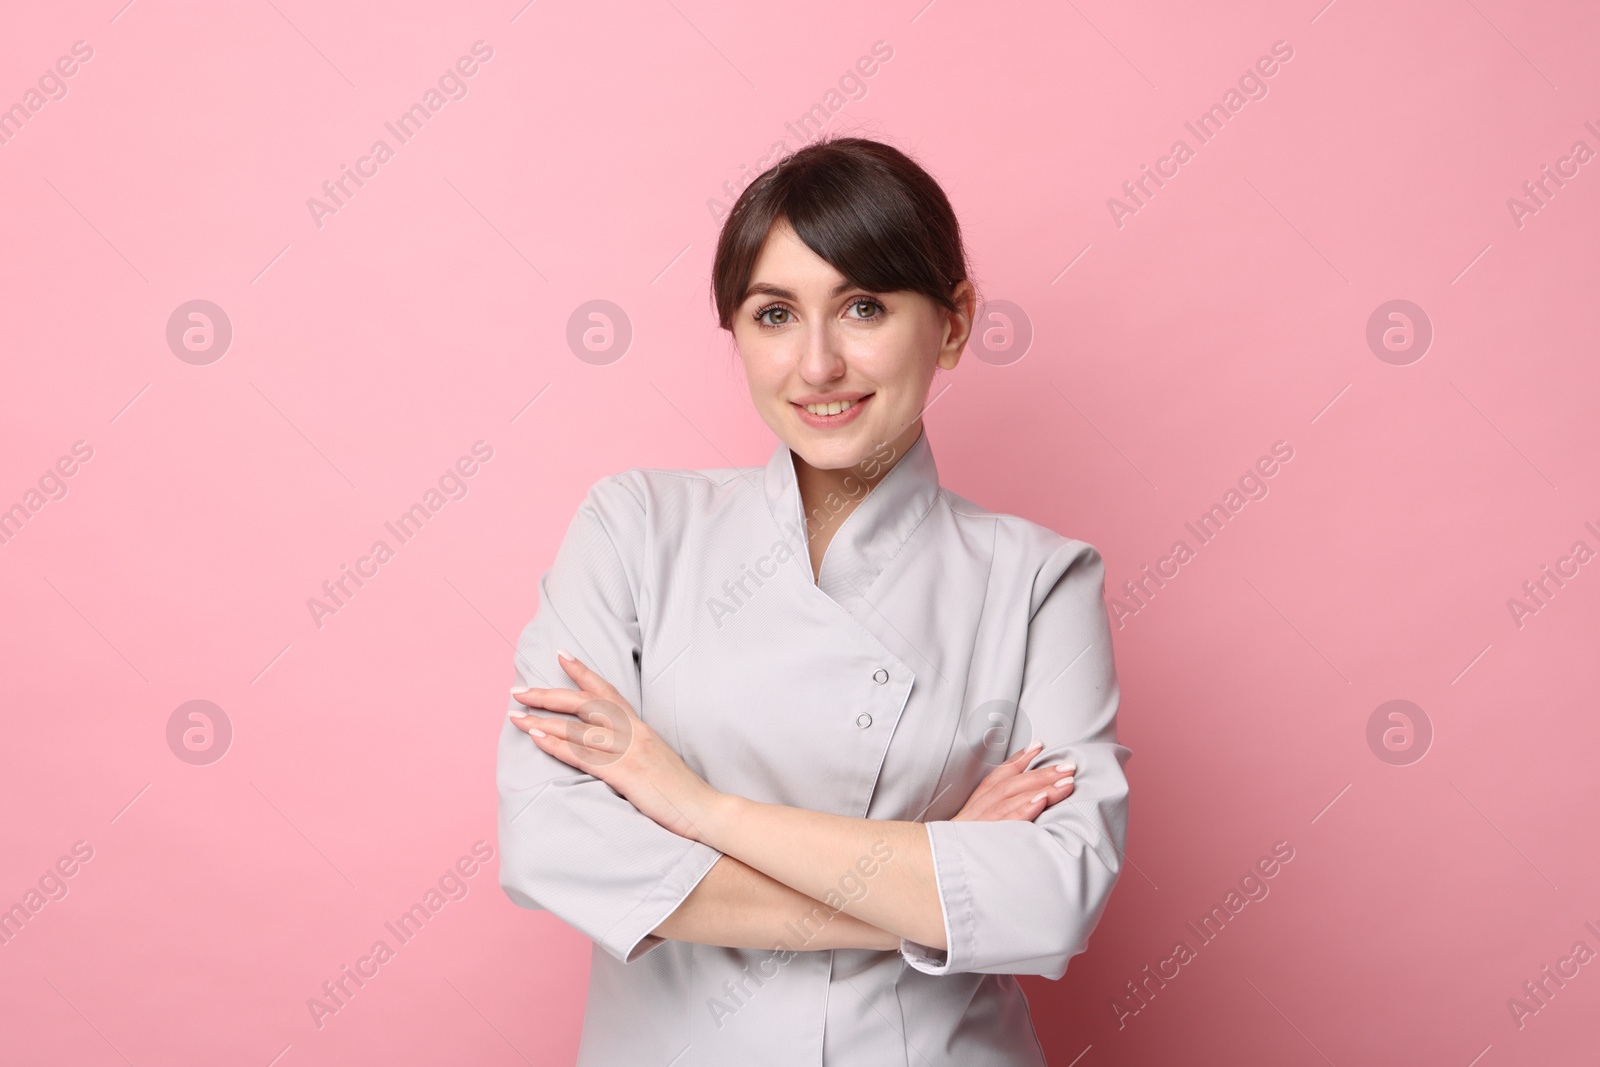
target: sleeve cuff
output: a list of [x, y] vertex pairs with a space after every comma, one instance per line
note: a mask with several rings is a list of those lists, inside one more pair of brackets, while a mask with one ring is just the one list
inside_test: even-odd
[[[935, 949], [902, 937], [900, 948], [903, 959], [913, 968], [931, 975], [942, 975], [950, 972], [950, 951]], [[946, 873], [941, 867], [940, 856], [932, 829], [932, 824], [924, 824], [927, 828], [937, 890], [942, 914], [946, 944], [953, 947], [949, 908], [949, 898], [946, 893], [947, 881]]]
[[651, 932], [676, 910], [722, 856], [721, 852], [699, 842], [691, 842], [681, 859], [660, 882], [653, 893], [603, 934], [599, 942], [604, 949], [624, 963], [633, 963], [667, 940]]

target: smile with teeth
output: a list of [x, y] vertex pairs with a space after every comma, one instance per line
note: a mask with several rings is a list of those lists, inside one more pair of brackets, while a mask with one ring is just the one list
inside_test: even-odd
[[804, 409], [813, 415], [836, 415], [850, 409], [858, 401], [845, 400], [828, 403], [803, 405]]

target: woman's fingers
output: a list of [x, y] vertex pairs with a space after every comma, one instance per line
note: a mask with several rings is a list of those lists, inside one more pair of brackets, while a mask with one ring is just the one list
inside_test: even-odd
[[1026, 778], [1026, 765], [1043, 747], [1043, 741], [1036, 741], [998, 765], [983, 778], [970, 796], [965, 810], [975, 811], [996, 811], [1013, 799], [1018, 791], [1027, 788], [1037, 792], [1038, 780]]
[[1007, 813], [1002, 818], [1034, 819], [1048, 807], [1064, 799], [1074, 791], [1075, 783], [1074, 772], [1057, 770], [1055, 766], [1047, 766], [1020, 776], [1007, 786], [1004, 794], [994, 802]]
[[579, 719], [537, 717], [532, 715], [511, 718], [513, 725], [531, 734], [536, 728], [549, 736], [602, 753], [621, 751], [631, 734], [624, 719], [601, 710], [587, 712]]
[[1025, 769], [1027, 760], [1037, 755], [1038, 748], [1031, 748], [1010, 760], [986, 777], [954, 818], [958, 820], [1033, 820], [1049, 806], [1067, 797], [1074, 791], [1076, 767], [1072, 760], [1051, 763], [1029, 771]]
[[1020, 769], [1026, 767], [1027, 763], [1043, 748], [1043, 740], [1036, 740], [1001, 764], [997, 771], [1003, 768], [1014, 769]]
[[997, 801], [1006, 801], [1020, 799], [1031, 799], [1042, 793], [1048, 793], [1053, 796], [1059, 794], [1064, 795], [1063, 790], [1070, 791], [1074, 783], [1074, 772], [1064, 772], [1047, 767], [1018, 776], [1015, 780], [1006, 784], [997, 796]]
[[1038, 785], [1034, 793], [1046, 789], [1071, 791], [1075, 781], [1076, 767], [1070, 762], [1043, 767], [1030, 772], [1026, 777]]
[[633, 714], [622, 694], [602, 676], [563, 650], [558, 650], [558, 660], [565, 671], [579, 687], [576, 691], [565, 687], [549, 688], [512, 686], [510, 692], [515, 699], [524, 704], [546, 710], [577, 713], [583, 705], [599, 698], [603, 701], [617, 705], [625, 716]]
[[1037, 792], [1041, 785], [1075, 773], [1075, 764], [1069, 760], [1043, 766], [1030, 771], [1025, 769], [1028, 762], [1037, 754], [1039, 747], [1035, 746], [1019, 753], [999, 766], [980, 783], [979, 789], [986, 792], [995, 792], [1000, 796], [1009, 796], [1026, 789]]
[[1028, 796], [1027, 802], [1030, 809], [1029, 819], [1034, 818], [1045, 809], [1065, 799], [1072, 794], [1075, 788], [1075, 780], [1068, 777]]
[[527, 706], [544, 710], [574, 713], [585, 703], [594, 699], [594, 694], [563, 688], [554, 688], [550, 689], [533, 687], [526, 689], [513, 688], [511, 694], [514, 699]]
[[1002, 818], [1030, 821], [1035, 819], [1047, 809], [1070, 794], [1071, 788], [1063, 790], [1046, 790], [1013, 801]]
[[599, 674], [564, 650], [558, 650], [558, 660], [565, 671], [581, 688], [593, 694], [605, 697], [625, 707], [625, 702], [618, 690]]
[[619, 696], [615, 699], [592, 692], [560, 688], [547, 689], [537, 688], [522, 689], [512, 688], [513, 699], [528, 707], [574, 715], [586, 722], [596, 722], [626, 730], [633, 714]]
[[975, 795], [988, 792], [1007, 783], [1016, 775], [1021, 772], [1042, 747], [1042, 742], [1037, 741], [1001, 763], [988, 773], [975, 790]]
[[[575, 769], [598, 775], [600, 771], [609, 761], [602, 759], [595, 749], [561, 736], [562, 732], [559, 727], [553, 731], [547, 730], [544, 737], [530, 737], [530, 741], [541, 749]], [[556, 724], [558, 720], [546, 720]]]

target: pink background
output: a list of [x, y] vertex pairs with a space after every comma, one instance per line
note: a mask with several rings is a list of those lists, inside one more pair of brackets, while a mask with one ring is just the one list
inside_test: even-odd
[[[761, 464], [774, 446], [708, 307], [716, 215], [799, 117], [881, 40], [893, 51], [828, 125], [913, 152], [943, 184], [962, 218], [983, 291], [1032, 323], [1031, 347], [962, 361], [927, 419], [946, 486], [1100, 547], [1111, 593], [1157, 560], [1279, 440], [1294, 457], [1115, 634], [1133, 793], [1127, 869], [1089, 948], [1060, 983], [1023, 978], [1052, 1064], [1562, 1064], [1600, 1043], [1600, 962], [1589, 962], [1520, 1027], [1507, 1002], [1583, 942], [1600, 953], [1600, 794], [1596, 782], [1600, 562], [1589, 562], [1519, 627], [1507, 602], [1581, 540], [1600, 551], [1600, 374], [1595, 358], [1600, 162], [1589, 162], [1520, 226], [1507, 201], [1600, 127], [1600, 17], [1583, 3], [1019, 4], [825, 4], [473, 2], [449, 5], [101, 1], [12, 12], [0, 41], [0, 107], [19, 101], [81, 39], [94, 53], [0, 148], [4, 220], [0, 508], [20, 502], [79, 440], [93, 453], [1, 548], [1, 907], [20, 901], [79, 840], [94, 853], [0, 953], [0, 1059], [26, 1064], [572, 1063], [590, 944], [551, 915], [516, 910], [486, 867], [320, 1029], [306, 1005], [479, 840], [495, 843], [493, 760], [515, 640], [574, 507], [594, 479], [627, 468]], [[306, 604], [481, 439], [494, 451], [453, 499], [320, 628]], [[196, 366], [167, 346], [168, 317], [196, 298], [221, 306], [234, 332], [223, 358]], [[1396, 298], [1421, 306], [1435, 335], [1420, 360], [1387, 363], [1366, 342], [1368, 317]], [[166, 740], [173, 711], [191, 699], [217, 704], [234, 733], [223, 759], [192, 766]], [[1394, 766], [1367, 742], [1374, 709], [1397, 698], [1420, 706], [1434, 734], [1424, 758]], [[622, 358], [590, 363], [566, 342], [573, 310], [596, 298], [620, 305], [634, 333]], [[1185, 129], [1279, 40], [1294, 54], [1207, 145]], [[1211, 945], [1187, 930], [1282, 840], [1295, 855]], [[481, 39], [494, 53], [405, 145], [384, 130]], [[1120, 227], [1106, 203], [1182, 136], [1196, 154]], [[383, 137], [395, 153], [319, 228], [305, 202]], [[1127, 990], [1183, 938], [1197, 955], [1142, 1006]]]

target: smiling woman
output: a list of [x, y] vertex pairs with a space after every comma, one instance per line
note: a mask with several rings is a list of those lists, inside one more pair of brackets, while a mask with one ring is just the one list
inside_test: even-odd
[[[729, 216], [716, 249], [713, 293], [720, 325], [734, 336], [754, 401], [767, 424], [795, 450], [802, 497], [808, 500], [842, 492], [867, 454], [885, 443], [902, 456], [921, 433], [921, 416], [936, 369], [954, 369], [970, 332], [976, 301], [957, 220], [942, 189], [920, 166], [893, 147], [854, 137], [814, 145], [779, 163], [749, 188]], [[846, 508], [813, 525], [812, 564], [818, 570], [832, 531], [849, 516]]]
[[[1094, 547], [1015, 516], [993, 513], [942, 488], [922, 415], [935, 375], [957, 368], [977, 305], [956, 218], [938, 183], [895, 147], [849, 137], [812, 145], [783, 160], [748, 186], [729, 215], [715, 255], [713, 299], [742, 361], [753, 403], [779, 442], [765, 466], [697, 471], [628, 470], [593, 485], [540, 586], [541, 606], [517, 644], [517, 676], [499, 748], [501, 886], [518, 906], [551, 911], [594, 941], [579, 1065], [774, 1065], [1043, 1065], [1017, 974], [1059, 978], [1088, 942], [1123, 866], [1130, 751], [1116, 741], [1117, 682], [1103, 597], [1104, 563]], [[735, 610], [706, 612], [706, 603], [739, 590]]]

